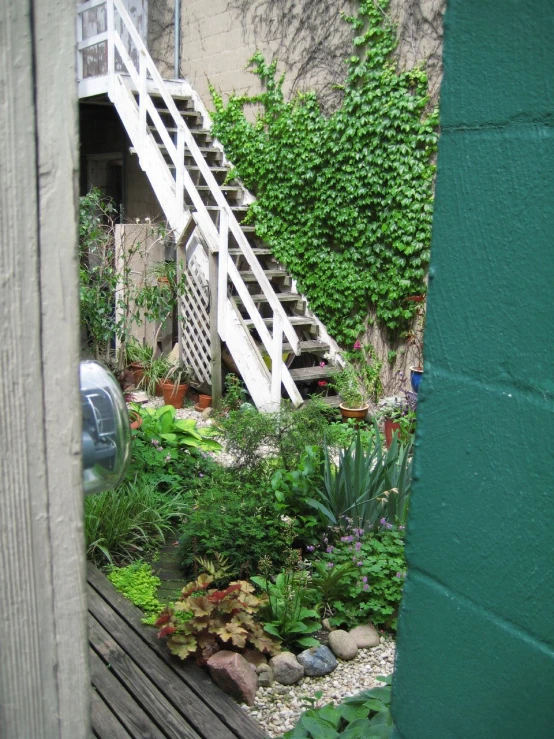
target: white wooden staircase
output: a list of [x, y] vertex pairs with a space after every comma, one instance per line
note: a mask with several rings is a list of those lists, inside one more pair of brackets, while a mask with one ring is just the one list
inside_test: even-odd
[[[188, 294], [182, 297], [181, 308], [185, 323], [180, 340], [184, 361], [192, 366], [199, 379], [212, 385], [220, 361], [217, 343], [224, 341], [258, 409], [277, 410], [284, 390], [296, 407], [305, 401], [303, 389], [330, 375], [341, 361], [339, 349], [297, 291], [293, 280], [256, 236], [255, 227], [241, 223], [253, 198], [237, 181], [227, 182], [230, 166], [219, 143], [210, 134], [210, 117], [198, 96], [185, 81], [163, 81], [121, 0], [92, 0], [77, 6], [79, 97], [107, 94], [119, 115], [175, 237], [179, 249], [186, 258]], [[85, 77], [82, 54], [96, 47], [105, 67], [100, 75]], [[84, 15], [96, 9], [98, 33], [84, 39]], [[291, 360], [303, 353], [309, 356], [302, 367], [290, 369]]]

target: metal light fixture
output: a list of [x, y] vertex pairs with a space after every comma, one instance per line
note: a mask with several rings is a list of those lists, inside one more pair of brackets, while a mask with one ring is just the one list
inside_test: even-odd
[[130, 458], [131, 434], [126, 404], [121, 390], [114, 376], [100, 363], [93, 361], [85, 361], [80, 363], [80, 387], [83, 418], [82, 441], [83, 480], [85, 494], [95, 493], [115, 487], [122, 480]]

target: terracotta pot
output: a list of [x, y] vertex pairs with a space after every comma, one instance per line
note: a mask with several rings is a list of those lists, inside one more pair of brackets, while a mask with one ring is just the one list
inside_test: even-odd
[[155, 388], [155, 396], [158, 397], [162, 397], [163, 395], [163, 387], [161, 382], [157, 382]]
[[142, 426], [143, 420], [142, 416], [136, 411], [129, 410], [129, 414], [130, 426], [132, 430], [137, 430]]
[[369, 407], [366, 403], [363, 407], [357, 408], [346, 408], [342, 402], [339, 406], [341, 413], [343, 421], [351, 418], [356, 420], [361, 421], [365, 420]]
[[401, 425], [398, 421], [390, 418], [384, 418], [384, 424], [385, 440], [387, 447], [391, 445], [395, 431], [400, 431]]
[[144, 376], [144, 369], [143, 365], [139, 362], [134, 362], [129, 365], [129, 369], [133, 372], [135, 386], [137, 387], [142, 380]]
[[212, 396], [207, 395], [203, 394], [199, 394], [198, 399], [198, 403], [194, 406], [196, 411], [201, 412], [212, 405]]
[[167, 405], [171, 405], [177, 409], [182, 408], [183, 404], [189, 385], [187, 384], [183, 384], [176, 386], [172, 383], [163, 383], [162, 386], [164, 402]]

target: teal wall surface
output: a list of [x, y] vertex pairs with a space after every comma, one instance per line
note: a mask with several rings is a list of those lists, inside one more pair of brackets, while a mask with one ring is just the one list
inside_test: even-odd
[[425, 345], [425, 370], [418, 412], [414, 489], [407, 538], [409, 571], [401, 610], [393, 698], [396, 739], [554, 739], [554, 0], [449, 0], [445, 18], [444, 79], [441, 96], [441, 127]]

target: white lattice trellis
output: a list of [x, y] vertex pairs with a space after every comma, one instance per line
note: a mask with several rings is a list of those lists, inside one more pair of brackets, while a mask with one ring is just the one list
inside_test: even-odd
[[183, 361], [192, 368], [197, 379], [211, 385], [211, 358], [209, 304], [209, 287], [205, 277], [193, 258], [188, 264], [186, 275], [187, 293], [181, 298], [180, 307], [183, 324], [181, 334], [182, 353]]

